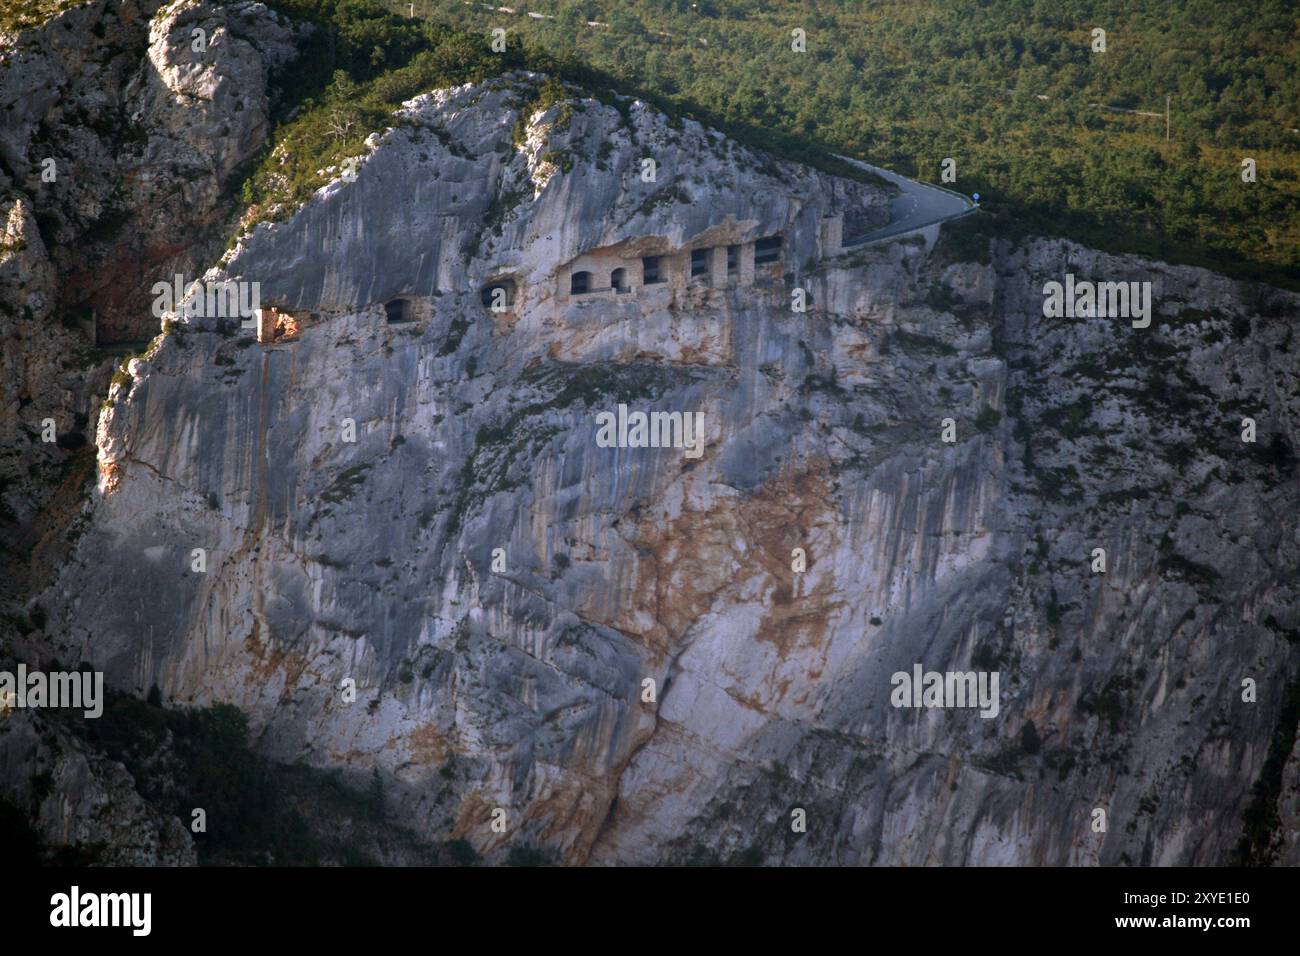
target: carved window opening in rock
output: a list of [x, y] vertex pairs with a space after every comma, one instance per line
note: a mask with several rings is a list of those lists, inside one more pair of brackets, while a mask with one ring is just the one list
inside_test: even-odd
[[578, 271], [571, 274], [570, 287], [570, 294], [575, 295], [586, 294], [591, 291], [590, 281], [591, 279], [591, 273], [586, 271]]
[[696, 249], [691, 251], [690, 270], [691, 279], [707, 277], [709, 273], [709, 249]]
[[509, 279], [492, 282], [484, 286], [481, 291], [481, 299], [485, 308], [495, 313], [502, 313], [510, 311], [514, 305], [516, 290], [514, 281]]
[[645, 257], [642, 259], [643, 273], [643, 285], [648, 285], [657, 284], [665, 281], [660, 271], [660, 259], [657, 257]]
[[272, 341], [296, 338], [300, 330], [300, 313], [296, 315], [288, 313], [277, 313], [272, 334]]
[[778, 234], [773, 236], [765, 237], [758, 240], [755, 245], [755, 265], [762, 265], [780, 262], [782, 243], [782, 236]]
[[385, 311], [388, 324], [399, 324], [413, 321], [412, 302], [407, 298], [395, 298], [385, 303]]
[[729, 245], [727, 248], [727, 276], [734, 277], [739, 274], [740, 264], [740, 255], [741, 247], [738, 245]]
[[306, 321], [306, 313], [301, 312], [293, 313], [282, 311], [276, 306], [263, 306], [258, 310], [254, 320], [256, 330], [255, 335], [258, 342], [264, 344], [273, 344], [277, 342], [296, 338], [302, 326]]
[[622, 268], [612, 270], [610, 283], [613, 290], [619, 294], [630, 293], [631, 289], [627, 282], [627, 276], [626, 269]]

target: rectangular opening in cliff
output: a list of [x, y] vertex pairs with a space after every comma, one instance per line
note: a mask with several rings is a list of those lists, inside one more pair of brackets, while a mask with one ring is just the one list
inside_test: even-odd
[[277, 341], [294, 338], [298, 335], [305, 320], [305, 316], [295, 313], [286, 313], [282, 312], [277, 315], [272, 334], [273, 341]]
[[780, 261], [782, 242], [782, 235], [777, 235], [761, 238], [755, 243], [755, 265], [758, 266], [776, 263]]
[[483, 286], [481, 293], [482, 304], [490, 311], [499, 314], [509, 312], [513, 307], [515, 299], [516, 287], [514, 279], [496, 279]]
[[413, 321], [412, 312], [412, 302], [406, 298], [395, 298], [385, 303], [386, 320], [390, 324], [399, 324]]
[[709, 255], [710, 249], [696, 249], [691, 251], [690, 268], [690, 276], [692, 279], [708, 277], [709, 272]]
[[255, 314], [256, 341], [263, 344], [272, 344], [277, 342], [296, 338], [302, 328], [309, 323], [309, 312], [290, 312], [273, 305], [260, 308]]
[[579, 271], [573, 273], [570, 280], [570, 294], [574, 295], [585, 294], [591, 291], [591, 273], [586, 271]]
[[728, 277], [735, 277], [739, 275], [740, 267], [740, 253], [741, 247], [738, 245], [728, 245], [727, 252], [726, 268]]
[[658, 284], [665, 281], [660, 270], [660, 258], [656, 256], [645, 257], [642, 259], [643, 273], [643, 285], [647, 285]]

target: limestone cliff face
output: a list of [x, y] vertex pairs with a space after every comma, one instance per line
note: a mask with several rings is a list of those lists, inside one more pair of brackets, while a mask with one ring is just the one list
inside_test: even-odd
[[[98, 0], [69, 8], [39, 28], [0, 40], [0, 220], [4, 222], [0, 253], [0, 522], [12, 552], [26, 555], [64, 522], [41, 515], [66, 489], [70, 453], [88, 443], [114, 361], [93, 348], [122, 340], [145, 340], [157, 333], [159, 319], [150, 311], [152, 284], [180, 272], [192, 281], [221, 252], [232, 211], [220, 198], [235, 169], [260, 149], [266, 137], [271, 74], [291, 59], [305, 29], [282, 22], [261, 3], [218, 4], [189, 0], [173, 3]], [[53, 422], [59, 445], [41, 441], [47, 420]], [[7, 579], [0, 591], [8, 599], [14, 582]]]
[[[258, 226], [209, 277], [261, 284], [261, 339], [229, 322], [184, 316], [113, 389], [98, 428], [99, 485], [72, 557], [42, 598], [48, 639], [64, 660], [94, 660], [118, 687], [142, 692], [155, 683], [172, 703], [232, 701], [250, 713], [265, 754], [385, 777], [395, 809], [419, 830], [468, 840], [492, 860], [527, 842], [575, 863], [676, 861], [743, 854], [775, 863], [1213, 863], [1229, 859], [1299, 663], [1294, 457], [1300, 402], [1287, 322], [1297, 298], [1186, 268], [1104, 255], [1063, 242], [958, 244], [907, 239], [845, 250], [837, 242], [885, 222], [885, 192], [765, 158], [631, 100], [574, 99], [533, 110], [539, 78], [521, 75], [415, 99], [354, 167], [283, 224]], [[1065, 275], [1152, 280], [1160, 315], [1145, 331], [1118, 319], [1044, 320], [1041, 286]], [[919, 664], [928, 670], [998, 670], [1000, 713], [892, 708], [890, 676]], [[704, 414], [704, 451], [598, 445], [598, 413], [630, 409]], [[1258, 442], [1241, 443], [1241, 417], [1258, 421]], [[793, 808], [807, 811], [807, 833], [791, 832]], [[1242, 679], [1257, 682], [1258, 702], [1242, 702]], [[1105, 574], [1089, 567], [1095, 547], [1107, 550]], [[1109, 815], [1105, 834], [1091, 830], [1095, 807]], [[943, 419], [954, 419], [957, 442], [942, 442]]]
[[180, 272], [191, 278], [220, 252], [230, 204], [217, 202], [231, 172], [261, 149], [267, 133], [271, 75], [294, 57], [306, 27], [294, 27], [256, 1], [225, 4], [188, 0], [163, 5], [155, 0], [99, 0], [65, 11], [44, 26], [9, 39], [0, 50], [0, 106], [6, 117], [0, 137], [0, 186], [26, 194], [41, 221], [47, 251], [60, 273], [59, 308], [66, 315], [94, 312], [99, 343], [150, 338], [157, 330], [149, 289], [158, 278]]
[[[47, 419], [52, 419], [62, 445], [70, 450], [92, 436], [99, 405], [112, 368], [92, 347], [156, 335], [159, 320], [150, 311], [152, 285], [180, 272], [190, 281], [220, 253], [231, 210], [219, 199], [234, 170], [262, 147], [267, 131], [269, 76], [292, 57], [304, 29], [282, 22], [261, 3], [214, 4], [192, 0], [171, 4], [99, 1], [67, 9], [41, 28], [0, 40], [0, 217], [5, 223], [0, 252], [0, 348], [0, 518], [25, 552], [41, 534], [39, 514], [58, 485], [62, 451], [38, 440]], [[195, 50], [196, 30], [205, 38], [202, 51]]]
[[[1299, 395], [1289, 352], [1295, 297], [1237, 285], [1202, 271], [1109, 257], [1068, 244], [1041, 242], [1019, 249], [997, 248], [982, 266], [912, 250], [902, 291], [860, 272], [829, 276], [831, 287], [867, 288], [871, 303], [857, 315], [876, 349], [864, 382], [839, 393], [844, 423], [826, 449], [837, 494], [815, 484], [778, 484], [780, 508], [763, 508], [761, 493], [747, 502], [786, 535], [767, 550], [770, 572], [743, 628], [715, 611], [694, 623], [652, 738], [623, 772], [620, 803], [594, 854], [604, 860], [728, 852], [755, 845], [764, 859], [808, 863], [1222, 863], [1233, 857], [1254, 783], [1296, 673], [1296, 526], [1293, 446]], [[1065, 274], [1152, 279], [1161, 317], [1145, 334], [1118, 319], [1044, 320], [1041, 288]], [[996, 668], [1002, 677], [1002, 710], [996, 721], [961, 712], [893, 709], [885, 699], [890, 674], [916, 662], [934, 670]], [[822, 343], [841, 384], [862, 367], [859, 345], [837, 329]], [[797, 580], [779, 562], [796, 542], [818, 560]], [[951, 413], [964, 440], [948, 450], [938, 443], [937, 420]], [[1239, 441], [1243, 416], [1270, 423], [1255, 447]], [[789, 832], [792, 806], [820, 822], [803, 837]], [[1246, 677], [1268, 689], [1268, 702], [1242, 702]], [[681, 548], [708, 537], [696, 522], [688, 534], [664, 533]], [[1004, 413], [982, 430], [969, 420], [984, 406]], [[1108, 833], [1094, 834], [1088, 823], [1096, 807], [1108, 813]], [[1090, 572], [1094, 547], [1107, 551], [1107, 573]], [[759, 562], [732, 552], [736, 570]], [[1280, 858], [1295, 858], [1293, 834]]]
[[[178, 272], [192, 279], [219, 255], [236, 212], [221, 198], [239, 165], [257, 153], [266, 138], [272, 75], [292, 58], [306, 30], [280, 20], [261, 3], [161, 2], [157, 0], [98, 0], [70, 6], [36, 29], [0, 38], [0, 422], [0, 637], [0, 661], [11, 663], [16, 631], [28, 626], [31, 592], [47, 586], [80, 526], [84, 491], [92, 466], [95, 421], [116, 360], [94, 347], [156, 335], [159, 320], [150, 312], [151, 285]], [[106, 845], [141, 822], [121, 793], [122, 775], [92, 756], [77, 765], [54, 747], [10, 749], [0, 795], [27, 802], [26, 777], [49, 774], [55, 789], [41, 804], [63, 809], [35, 814], [39, 830], [49, 841]], [[119, 862], [174, 862], [169, 849], [123, 838]], [[93, 826], [68, 823], [83, 808], [98, 821]], [[25, 774], [17, 771], [15, 753], [28, 761]], [[48, 426], [59, 440], [45, 441]]]

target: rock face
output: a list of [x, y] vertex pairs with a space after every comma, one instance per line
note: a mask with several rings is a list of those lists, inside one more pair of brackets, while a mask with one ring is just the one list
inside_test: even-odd
[[[266, 140], [271, 76], [290, 60], [306, 28], [290, 26], [259, 3], [219, 4], [186, 0], [164, 6], [156, 0], [97, 0], [66, 9], [41, 27], [0, 40], [0, 302], [0, 535], [6, 574], [0, 576], [0, 633], [10, 638], [15, 618], [26, 620], [29, 591], [47, 584], [76, 534], [87, 480], [93, 469], [93, 426], [115, 362], [93, 346], [150, 338], [159, 327], [150, 309], [152, 283], [178, 272], [193, 280], [219, 254], [236, 211], [221, 196], [238, 166], [256, 154]], [[42, 832], [93, 842], [93, 834], [74, 829]], [[203, 30], [203, 51], [196, 49], [195, 30]], [[96, 786], [110, 789], [116, 785], [105, 777]]]
[[189, 278], [220, 251], [230, 207], [217, 202], [231, 172], [258, 152], [267, 134], [270, 74], [291, 60], [305, 28], [293, 28], [259, 2], [220, 4], [191, 0], [175, 3], [100, 0], [64, 12], [40, 29], [18, 35], [3, 52], [5, 68], [0, 73], [0, 105], [7, 117], [0, 143], [5, 185], [29, 194], [63, 284], [60, 306], [65, 314], [93, 311], [100, 343], [150, 338], [158, 326], [149, 309], [153, 281], [178, 271]]
[[128, 771], [120, 764], [104, 759], [54, 723], [43, 719], [38, 712], [25, 711], [0, 716], [0, 773], [6, 781], [3, 796], [20, 807], [33, 807], [32, 826], [46, 844], [59, 847], [78, 847], [93, 862], [100, 865], [138, 866], [145, 865], [182, 866], [196, 864], [196, 854], [188, 832], [179, 818], [160, 811], [141, 798]]
[[[216, 4], [185, 0], [158, 11], [160, 3], [100, 0], [66, 10], [40, 28], [4, 39], [0, 49], [0, 214], [5, 226], [0, 251], [0, 360], [4, 375], [0, 411], [0, 517], [16, 553], [27, 553], [50, 528], [39, 514], [61, 487], [69, 453], [87, 442], [112, 369], [92, 345], [151, 338], [159, 322], [151, 310], [153, 283], [179, 272], [193, 280], [220, 252], [232, 210], [219, 200], [235, 169], [261, 149], [267, 132], [269, 76], [290, 59], [305, 28], [292, 27], [258, 3]], [[59, 446], [41, 440], [47, 421], [52, 421]], [[197, 51], [195, 30], [202, 31], [203, 49]]]
[[[491, 861], [530, 843], [571, 864], [733, 859], [802, 864], [1222, 864], [1234, 853], [1300, 665], [1296, 447], [1300, 394], [1289, 325], [1298, 297], [1192, 269], [1099, 253], [1063, 241], [989, 242], [955, 227], [932, 248], [915, 237], [845, 251], [837, 240], [884, 224], [887, 192], [758, 156], [690, 122], [676, 125], [638, 101], [574, 98], [534, 110], [539, 78], [522, 75], [419, 97], [356, 165], [283, 224], [258, 226], [208, 278], [258, 284], [264, 309], [257, 336], [231, 322], [183, 315], [112, 390], [98, 429], [99, 485], [73, 553], [41, 600], [47, 640], [63, 661], [93, 661], [116, 687], [142, 693], [155, 683], [171, 703], [233, 701], [251, 716], [264, 754], [383, 777], [393, 810], [419, 830], [468, 840]], [[1113, 318], [1044, 319], [1043, 284], [1066, 276], [1151, 282], [1158, 313], [1147, 329]], [[924, 670], [998, 672], [998, 713], [892, 707], [892, 674]], [[703, 415], [703, 451], [600, 442], [602, 417], [625, 411]], [[1294, 839], [1266, 832], [1261, 839], [1282, 862], [1297, 862]], [[1294, 756], [1275, 786], [1295, 788]], [[1255, 443], [1240, 440], [1245, 417], [1258, 425]]]

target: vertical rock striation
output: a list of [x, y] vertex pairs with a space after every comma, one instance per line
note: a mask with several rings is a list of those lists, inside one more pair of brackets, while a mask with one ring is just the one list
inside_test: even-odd
[[[390, 800], [418, 828], [468, 840], [490, 860], [532, 843], [573, 864], [744, 858], [786, 863], [1223, 863], [1233, 854], [1299, 661], [1295, 455], [1300, 399], [1288, 325], [1297, 297], [1192, 269], [1103, 254], [1061, 241], [983, 242], [956, 227], [933, 248], [914, 238], [842, 252], [824, 224], [839, 219], [847, 236], [884, 223], [887, 191], [762, 157], [691, 122], [675, 123], [638, 101], [574, 98], [534, 110], [538, 76], [518, 74], [413, 99], [390, 131], [374, 136], [353, 180], [330, 183], [287, 222], [257, 226], [209, 277], [259, 283], [263, 302], [294, 317], [293, 331], [259, 342], [230, 324], [183, 316], [112, 389], [98, 431], [99, 483], [86, 531], [42, 602], [60, 655], [101, 665], [116, 686], [182, 703], [233, 701], [250, 714], [263, 753], [391, 780]], [[1043, 319], [1042, 285], [1065, 274], [1151, 278], [1160, 314], [1146, 331], [1116, 319]], [[997, 670], [1000, 713], [892, 708], [890, 676], [919, 664], [930, 670]], [[698, 460], [675, 448], [599, 447], [596, 416], [622, 405], [645, 411], [703, 412], [706, 438]], [[508, 282], [514, 294], [504, 312], [484, 307], [484, 290]], [[758, 263], [755, 241], [780, 235], [779, 265]], [[632, 263], [630, 292], [610, 290], [613, 264]], [[572, 283], [575, 262], [602, 279], [586, 292]], [[663, 263], [665, 282], [643, 283], [646, 258]], [[1256, 445], [1240, 442], [1241, 417], [1260, 423]], [[790, 831], [793, 808], [807, 810], [808, 833]], [[1242, 702], [1242, 679], [1257, 681], [1259, 702]], [[506, 809], [506, 833], [487, 826], [494, 807]], [[1107, 810], [1107, 833], [1089, 828], [1094, 808]], [[1089, 569], [1095, 547], [1107, 552], [1105, 574]], [[949, 417], [958, 441], [939, 439]]]

